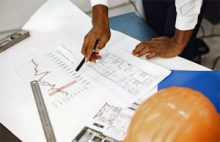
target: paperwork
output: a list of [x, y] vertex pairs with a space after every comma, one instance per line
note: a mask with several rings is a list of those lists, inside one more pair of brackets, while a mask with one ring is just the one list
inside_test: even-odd
[[115, 97], [117, 101], [120, 97], [120, 105], [123, 101], [126, 105], [131, 103], [135, 100], [143, 96], [155, 87], [156, 87], [159, 82], [169, 75], [170, 71], [143, 60], [137, 58], [131, 55], [123, 53], [119, 48], [112, 50], [106, 50], [103, 54], [103, 59], [99, 61], [95, 64], [91, 63], [87, 63], [81, 71], [77, 72], [75, 70], [76, 66], [80, 60], [76, 57], [78, 53], [73, 52], [63, 45], [61, 45], [56, 49], [51, 51], [44, 56], [37, 59], [33, 58], [28, 60], [28, 62], [21, 66], [17, 67], [17, 71], [19, 76], [24, 79], [25, 82], [29, 82], [32, 80], [38, 80], [45, 94], [50, 97], [51, 103], [54, 107], [58, 107], [64, 103], [69, 101], [76, 96], [82, 96], [82, 94], [88, 94], [92, 88], [96, 88], [101, 89], [105, 92], [108, 92], [111, 97]]
[[[103, 59], [99, 61], [95, 64], [91, 63], [87, 63], [79, 72], [75, 72], [75, 69], [78, 64], [80, 58], [77, 55], [78, 53], [73, 52], [63, 45], [61, 45], [39, 58], [33, 58], [29, 60], [21, 66], [17, 66], [15, 70], [24, 82], [29, 82], [33, 80], [38, 80], [47, 106], [49, 109], [50, 118], [52, 119], [52, 125], [55, 125], [54, 130], [58, 140], [64, 140], [64, 137], [57, 130], [63, 129], [65, 132], [65, 126], [55, 126], [60, 123], [65, 119], [56, 120], [58, 115], [67, 115], [72, 113], [77, 115], [73, 122], [86, 126], [86, 123], [82, 121], [83, 115], [91, 114], [91, 117], [86, 118], [88, 122], [87, 126], [91, 125], [92, 128], [108, 136], [117, 140], [121, 140], [125, 137], [128, 125], [135, 109], [127, 109], [134, 101], [137, 105], [138, 100], [149, 97], [148, 93], [162, 80], [169, 75], [170, 71], [150, 63], [137, 58], [129, 54], [125, 54], [117, 48], [103, 51]], [[86, 105], [90, 105], [90, 109], [82, 111], [78, 109], [74, 111], [73, 107], [78, 108], [85, 108]], [[107, 108], [111, 105], [112, 111], [106, 111], [106, 106]], [[77, 128], [77, 125], [72, 124], [72, 129]], [[89, 101], [86, 104], [81, 102], [85, 100]], [[92, 108], [99, 108], [99, 112], [95, 109]], [[102, 118], [108, 116], [111, 118]], [[99, 99], [101, 101], [97, 103]]]
[[[133, 113], [127, 109], [152, 94], [148, 92], [152, 89], [165, 77], [169, 74], [168, 70], [160, 67], [147, 61], [141, 60], [129, 54], [138, 42], [138, 41], [120, 33], [112, 31], [112, 37], [105, 49], [102, 53], [104, 60], [95, 65], [89, 64], [81, 69], [79, 73], [75, 74], [69, 70], [73, 70], [83, 57], [80, 52], [84, 36], [91, 28], [91, 19], [68, 0], [48, 0], [33, 16], [23, 28], [30, 31], [31, 37], [23, 41], [0, 54], [0, 75], [1, 81], [0, 94], [0, 122], [4, 125], [21, 140], [26, 142], [42, 142], [46, 141], [29, 82], [35, 79], [40, 80], [50, 118], [58, 141], [67, 142], [72, 141], [84, 127], [89, 127], [115, 139], [122, 139], [125, 134], [126, 128]], [[156, 59], [158, 63], [169, 66], [176, 65], [177, 62], [182, 64], [177, 67], [185, 65], [189, 66], [193, 65], [183, 59], [178, 58], [174, 61], [171, 59], [165, 61], [160, 59]], [[106, 109], [110, 109], [110, 113], [115, 113], [114, 110], [122, 110], [117, 112], [117, 117], [109, 118]], [[128, 114], [124, 122], [127, 123], [120, 123], [120, 118], [124, 118], [124, 114]], [[121, 124], [121, 127], [116, 128], [114, 124]], [[108, 64], [102, 65], [101, 63], [108, 60]], [[104, 111], [106, 115], [101, 115], [100, 111]], [[110, 124], [108, 120], [117, 120]], [[60, 60], [68, 65], [60, 64]], [[112, 74], [106, 74], [106, 70]], [[195, 69], [200, 67], [193, 66]], [[148, 82], [146, 86], [144, 82]], [[136, 87], [131, 89], [128, 87]], [[102, 128], [98, 127], [102, 124]], [[92, 124], [99, 124], [96, 126]], [[146, 92], [142, 91], [146, 89]], [[131, 72], [126, 71], [131, 70]]]

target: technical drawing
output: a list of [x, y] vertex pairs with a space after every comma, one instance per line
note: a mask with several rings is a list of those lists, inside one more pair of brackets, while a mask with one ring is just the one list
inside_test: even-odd
[[92, 125], [99, 129], [102, 129], [104, 133], [105, 134], [112, 137], [116, 139], [122, 139], [126, 136], [127, 130], [128, 127], [131, 119], [135, 111], [129, 107], [127, 108], [119, 107], [111, 105], [107, 103], [104, 104], [104, 105], [93, 118], [92, 121]]
[[146, 71], [141, 70], [130, 64], [124, 60], [113, 54], [109, 53], [105, 54], [104, 53], [102, 60], [96, 63], [89, 66], [91, 68], [100, 74], [105, 77], [118, 86], [125, 90], [132, 95], [135, 96], [144, 91], [145, 91], [148, 86], [157, 79], [156, 76], [153, 75], [145, 72]]

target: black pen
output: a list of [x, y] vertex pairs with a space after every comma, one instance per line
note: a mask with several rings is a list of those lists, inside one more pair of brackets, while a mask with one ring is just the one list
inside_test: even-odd
[[82, 61], [80, 63], [75, 70], [75, 71], [79, 71], [82, 66], [85, 62], [85, 56]]
[[[80, 63], [75, 70], [76, 71], [78, 72], [82, 66], [85, 62], [85, 56], [82, 61]], [[93, 50], [95, 48], [100, 41], [101, 40], [96, 40]]]

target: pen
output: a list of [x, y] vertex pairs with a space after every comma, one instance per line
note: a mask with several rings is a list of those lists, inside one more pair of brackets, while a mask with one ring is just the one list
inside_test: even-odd
[[[75, 70], [76, 71], [78, 72], [82, 66], [85, 62], [85, 56]], [[95, 48], [100, 41], [101, 40], [96, 40], [93, 50]]]
[[82, 61], [80, 63], [75, 70], [75, 71], [79, 71], [82, 66], [85, 62], [85, 56]]

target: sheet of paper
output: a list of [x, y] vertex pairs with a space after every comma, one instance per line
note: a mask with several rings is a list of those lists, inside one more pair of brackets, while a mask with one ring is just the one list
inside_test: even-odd
[[128, 104], [130, 104], [136, 99], [144, 95], [153, 88], [157, 86], [158, 83], [171, 73], [170, 71], [155, 65], [149, 62], [144, 61], [132, 55], [125, 53], [121, 50], [119, 50], [120, 44], [111, 49], [105, 50], [102, 54], [102, 59], [95, 64], [90, 63], [87, 68], [83, 68], [82, 73], [86, 73], [89, 77], [97, 82], [102, 85], [101, 87], [107, 91], [104, 92], [113, 92], [110, 96], [115, 97], [114, 101], [119, 98]]
[[[70, 141], [77, 133], [84, 123], [89, 117], [94, 112], [101, 107], [102, 103], [105, 103], [105, 96], [100, 92], [98, 87], [95, 87], [95, 84], [84, 76], [76, 72], [75, 71], [75, 65], [78, 64], [76, 58], [72, 55], [70, 51], [63, 46], [59, 46], [56, 50], [56, 48], [47, 54], [37, 58], [30, 58], [22, 65], [17, 66], [13, 69], [24, 83], [29, 84], [33, 80], [38, 80], [48, 111], [50, 118], [55, 134], [57, 141]], [[32, 95], [31, 91], [29, 95]]]
[[91, 88], [98, 88], [110, 96], [113, 101], [119, 102], [119, 104], [129, 105], [135, 100], [143, 96], [152, 89], [157, 86], [158, 83], [170, 74], [169, 70], [162, 68], [146, 61], [145, 62], [138, 58], [128, 54], [124, 53], [119, 50], [107, 50], [102, 54], [103, 58], [95, 64], [91, 63], [85, 63], [82, 69], [78, 72], [75, 71], [76, 66], [81, 62], [73, 52], [63, 45], [59, 45], [56, 49], [49, 52], [44, 56], [37, 59], [33, 58], [29, 59], [28, 63], [27, 63], [22, 66], [17, 67], [17, 71], [19, 76], [24, 79], [24, 81], [38, 80], [43, 89], [45, 94], [51, 98], [51, 103], [54, 107], [58, 107], [75, 96], [82, 95], [80, 94], [88, 93]]
[[133, 103], [125, 107], [126, 106], [122, 106], [115, 104], [114, 105], [111, 101], [107, 101], [96, 113], [93, 117], [89, 119], [85, 126], [83, 128], [73, 140], [73, 142], [88, 142], [98, 140], [103, 141], [107, 140], [109, 142], [117, 142], [122, 141], [125, 137], [126, 136], [128, 127], [133, 116], [135, 112], [138, 108], [141, 103], [156, 92], [158, 88], [154, 88], [154, 89], [147, 93], [147, 95], [142, 98], [138, 98], [137, 100], [133, 101]]
[[81, 96], [83, 94], [87, 94], [90, 89], [94, 88], [89, 80], [88, 80], [75, 71], [75, 69], [73, 65], [78, 63], [76, 59], [75, 59], [73, 55], [66, 56], [67, 53], [68, 55], [69, 50], [62, 46], [60, 46], [56, 51], [50, 52], [44, 56], [36, 59], [34, 58], [29, 59], [23, 66], [18, 66], [16, 69], [18, 73], [19, 76], [25, 81], [38, 80], [39, 83], [44, 94], [49, 97], [50, 103], [54, 108], [58, 108], [58, 107], [63, 105], [72, 99], [77, 96]]
[[[106, 102], [103, 106], [93, 118], [82, 130], [74, 139], [74, 142], [89, 142], [95, 139], [100, 139], [100, 141], [108, 140], [110, 142], [118, 142], [123, 140], [125, 135], [126, 135], [128, 126], [135, 111], [133, 108], [125, 108], [111, 105], [107, 103]], [[91, 134], [90, 134], [89, 138], [88, 135], [86, 133], [82, 135], [82, 131], [85, 131], [84, 128], [91, 129], [89, 130], [95, 133]]]
[[[38, 71], [48, 71], [47, 68], [40, 58], [41, 57], [53, 51], [59, 45], [65, 45], [70, 51], [75, 53], [74, 59], [79, 63], [83, 56], [80, 52], [84, 37], [91, 27], [91, 19], [84, 13], [68, 0], [48, 0], [33, 16], [24, 27], [24, 29], [29, 30], [31, 34], [29, 38], [19, 43], [0, 54], [0, 75], [1, 81], [0, 86], [0, 122], [5, 126], [20, 139], [25, 142], [33, 141], [40, 142], [44, 142], [45, 140], [44, 134], [30, 86], [29, 80], [38, 79], [39, 76], [29, 78], [27, 74], [22, 74], [22, 69], [21, 68], [18, 74], [17, 69], [20, 67], [26, 69], [30, 67], [30, 73], [34, 74], [34, 66], [38, 65]], [[81, 112], [86, 112], [91, 109], [96, 113], [106, 103], [103, 99], [102, 93], [99, 89], [90, 90], [92, 94], [99, 94], [96, 99], [91, 95], [85, 93], [68, 101], [63, 101], [64, 103], [56, 108], [55, 105], [51, 105], [54, 100], [61, 100], [68, 97], [62, 94], [58, 97], [54, 95], [51, 97], [47, 96], [44, 98], [57, 98], [55, 99], [48, 99], [47, 105], [50, 111], [51, 120], [56, 130], [55, 132], [59, 140], [70, 142], [81, 130], [85, 124], [77, 123], [80, 122], [87, 121], [90, 114], [85, 114]], [[115, 54], [113, 50], [119, 48], [123, 49], [123, 53], [130, 54], [132, 49], [140, 42], [123, 34], [115, 31], [112, 31], [111, 39], [105, 48], [111, 51], [102, 54], [112, 54], [121, 58], [127, 61], [122, 54]], [[158, 58], [150, 61], [170, 69], [179, 69], [202, 70], [207, 69], [178, 57], [172, 59], [162, 59]], [[56, 75], [52, 77], [48, 77], [55, 72], [50, 72], [45, 79], [49, 79], [49, 81], [55, 81], [57, 89], [62, 88], [68, 89], [64, 91], [72, 92], [72, 87], [77, 84], [72, 82], [72, 77], [62, 71], [58, 70], [54, 73], [63, 73], [62, 78], [64, 82], [56, 79]], [[84, 71], [90, 71], [103, 80], [108, 80], [108, 84], [117, 88], [129, 96], [130, 94], [116, 83], [106, 78], [109, 76], [103, 76], [90, 66], [84, 65], [80, 74], [81, 75], [89, 75], [85, 77], [89, 80], [93, 80], [93, 75]], [[130, 99], [126, 100], [124, 94], [119, 93], [121, 99], [114, 99], [119, 94], [114, 94], [112, 99], [110, 95], [106, 98], [109, 105], [119, 107], [125, 107], [124, 104], [117, 105], [122, 99], [127, 105], [130, 101]], [[141, 67], [142, 61], [138, 61], [140, 64], [138, 68]], [[91, 102], [91, 99], [95, 101], [94, 106]], [[36, 65], [31, 59], [35, 59]], [[30, 66], [24, 66], [27, 62]], [[87, 104], [82, 107], [78, 107], [83, 104]], [[106, 89], [111, 90], [107, 85]], [[113, 99], [115, 102], [108, 102]], [[84, 97], [88, 99], [80, 99]], [[71, 102], [79, 102], [77, 103], [69, 103]]]
[[[54, 125], [55, 125], [55, 131], [58, 137], [62, 140], [67, 137], [65, 133], [62, 135], [56, 131], [59, 130], [70, 131], [64, 127], [64, 124], [60, 125], [63, 120], [56, 118], [61, 114], [67, 115], [70, 113], [78, 114], [76, 119], [72, 121], [72, 127], [78, 128], [76, 124], [83, 124], [82, 119], [85, 114], [91, 114], [96, 110], [91, 108], [101, 108], [101, 111], [105, 111], [109, 107], [108, 103], [112, 105], [112, 111], [116, 108], [121, 108], [117, 118], [114, 118], [111, 125], [109, 124], [103, 128], [101, 132], [108, 136], [110, 136], [117, 140], [122, 140], [125, 136], [128, 125], [135, 110], [128, 107], [140, 98], [146, 98], [150, 96], [149, 91], [156, 87], [159, 82], [167, 76], [169, 75], [170, 71], [147, 62], [142, 62], [142, 60], [128, 54], [126, 54], [119, 50], [106, 50], [103, 54], [103, 59], [96, 64], [86, 63], [82, 69], [78, 72], [74, 71], [79, 62], [76, 55], [63, 45], [59, 45], [57, 49], [51, 51], [42, 57], [29, 59], [24, 65], [16, 67], [16, 71], [24, 82], [29, 82], [33, 80], [38, 80], [42, 90], [46, 104], [50, 111], [50, 115]], [[85, 105], [89, 105], [91, 109], [87, 109], [81, 112], [81, 116], [79, 115], [79, 111], [72, 108], [74, 105], [78, 108], [85, 108]], [[110, 111], [103, 114], [111, 116], [115, 112]], [[99, 121], [95, 124], [99, 124], [100, 121], [99, 117], [93, 117], [95, 121]], [[87, 104], [81, 102], [86, 100], [90, 102]], [[97, 105], [97, 100], [101, 101]], [[105, 105], [101, 107], [104, 102]]]

